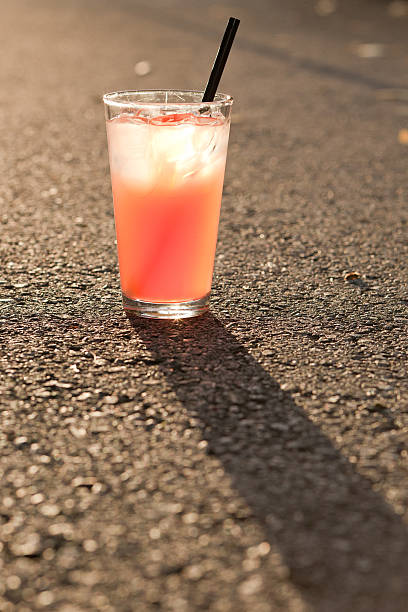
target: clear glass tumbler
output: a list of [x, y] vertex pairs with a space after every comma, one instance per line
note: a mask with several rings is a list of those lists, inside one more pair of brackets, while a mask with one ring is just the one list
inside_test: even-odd
[[144, 317], [159, 318], [181, 318], [199, 315], [207, 309], [212, 279], [229, 132], [232, 97], [218, 93], [213, 102], [201, 102], [203, 91], [165, 91], [153, 90], [108, 93], [104, 98], [120, 274], [124, 308]]

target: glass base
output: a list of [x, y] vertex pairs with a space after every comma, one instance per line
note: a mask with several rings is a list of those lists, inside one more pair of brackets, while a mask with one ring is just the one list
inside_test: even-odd
[[146, 318], [163, 319], [178, 319], [198, 316], [206, 312], [208, 308], [209, 294], [200, 299], [181, 302], [156, 303], [139, 300], [133, 300], [122, 294], [124, 309], [138, 316]]

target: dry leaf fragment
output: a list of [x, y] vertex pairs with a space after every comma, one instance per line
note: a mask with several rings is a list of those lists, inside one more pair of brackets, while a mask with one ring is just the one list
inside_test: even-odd
[[400, 129], [398, 135], [398, 141], [399, 143], [404, 145], [408, 145], [408, 129]]
[[344, 275], [345, 280], [349, 281], [350, 280], [355, 280], [360, 278], [361, 276], [358, 272], [354, 271], [350, 272], [349, 272]]

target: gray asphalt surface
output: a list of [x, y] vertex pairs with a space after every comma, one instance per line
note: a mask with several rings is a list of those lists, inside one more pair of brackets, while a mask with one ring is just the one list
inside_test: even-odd
[[[237, 2], [95, 1], [3, 0], [1, 16], [0, 289], [0, 610], [118, 611], [405, 612], [408, 608], [408, 531], [407, 228], [408, 56], [406, 2], [361, 2], [315, 3], [298, 0]], [[241, 28], [221, 89], [236, 97], [210, 314], [190, 321], [154, 322], [127, 319], [121, 307], [101, 94], [107, 91], [137, 88], [202, 88], [228, 15], [241, 17]], [[137, 77], [133, 66], [143, 59], [151, 63], [151, 74]]]

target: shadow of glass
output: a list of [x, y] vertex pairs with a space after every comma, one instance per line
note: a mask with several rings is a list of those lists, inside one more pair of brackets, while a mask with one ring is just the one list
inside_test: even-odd
[[359, 474], [347, 459], [337, 451], [328, 437], [310, 421], [304, 412], [222, 324], [210, 313], [196, 319], [177, 322], [149, 321], [128, 317], [132, 327], [151, 352], [180, 401], [199, 422], [203, 436], [208, 442], [208, 452], [216, 455], [230, 476], [234, 485], [261, 523], [272, 546], [276, 546], [288, 567], [291, 581], [314, 610], [335, 612], [344, 610], [394, 612], [405, 610], [408, 597], [406, 554], [408, 547], [408, 532], [402, 520], [382, 498], [372, 490], [370, 481]]

